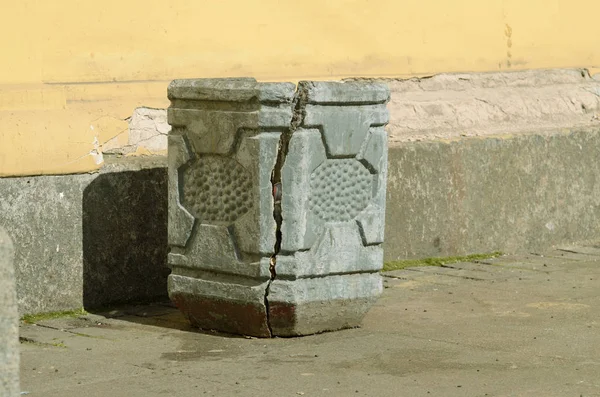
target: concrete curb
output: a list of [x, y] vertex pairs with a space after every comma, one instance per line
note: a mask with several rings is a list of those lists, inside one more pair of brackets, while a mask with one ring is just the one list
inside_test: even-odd
[[563, 244], [597, 239], [600, 235], [600, 185], [596, 182], [600, 171], [600, 127], [547, 133], [463, 138], [447, 141], [406, 142], [390, 148], [389, 157], [385, 260], [459, 255], [497, 251], [508, 253], [538, 252], [556, 244]]
[[10, 178], [0, 178], [0, 223], [13, 237], [15, 252], [14, 264], [20, 315], [100, 307], [121, 302], [167, 299], [166, 280], [170, 270], [166, 267], [167, 243], [166, 217], [167, 207], [167, 181], [166, 158], [128, 158], [110, 162], [100, 173]]
[[19, 329], [15, 279], [13, 263], [14, 253], [13, 245], [6, 231], [0, 227], [0, 397], [15, 397], [20, 395], [19, 384]]

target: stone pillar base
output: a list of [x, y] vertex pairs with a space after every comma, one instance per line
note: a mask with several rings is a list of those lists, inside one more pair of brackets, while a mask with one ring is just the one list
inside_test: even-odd
[[171, 275], [169, 281], [170, 298], [195, 327], [260, 337], [279, 337], [306, 335], [355, 327], [359, 326], [364, 316], [380, 295], [382, 287], [380, 274], [376, 273], [363, 274], [340, 275], [318, 278], [291, 280], [275, 280], [269, 285], [269, 281], [262, 282], [233, 276], [220, 276], [210, 280], [178, 275]]
[[255, 280], [248, 278], [223, 275], [201, 279], [193, 277], [171, 274], [169, 278], [169, 296], [174, 303], [186, 316], [192, 325], [199, 328], [260, 337], [272, 337], [269, 329], [265, 299], [265, 293], [269, 280]]

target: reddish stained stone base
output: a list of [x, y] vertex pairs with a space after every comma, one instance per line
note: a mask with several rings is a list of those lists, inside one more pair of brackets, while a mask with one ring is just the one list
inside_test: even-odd
[[271, 337], [267, 321], [266, 310], [264, 305], [257, 305], [252, 303], [214, 299], [183, 294], [174, 294], [170, 298], [178, 308], [189, 320], [192, 325], [199, 328], [209, 330], [216, 330], [230, 333], [260, 337]]

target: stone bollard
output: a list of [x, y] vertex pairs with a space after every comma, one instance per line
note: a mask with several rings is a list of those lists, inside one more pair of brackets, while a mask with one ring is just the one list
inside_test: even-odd
[[260, 337], [303, 335], [358, 326], [363, 316], [383, 290], [379, 271], [382, 267], [387, 158], [387, 139], [384, 127], [388, 119], [386, 105], [390, 93], [385, 85], [362, 82], [300, 82], [297, 91], [291, 83], [258, 83], [253, 79], [174, 80], [167, 91], [171, 102], [167, 115], [172, 128], [169, 138], [169, 264], [173, 270], [169, 280], [169, 296], [194, 326]]
[[20, 395], [19, 382], [19, 336], [17, 302], [15, 279], [13, 260], [14, 252], [11, 240], [5, 230], [0, 227], [0, 397], [15, 397]]

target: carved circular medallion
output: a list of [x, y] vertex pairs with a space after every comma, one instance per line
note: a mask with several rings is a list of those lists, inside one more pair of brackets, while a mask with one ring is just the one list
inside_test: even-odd
[[310, 185], [311, 190], [309, 204], [309, 208], [318, 216], [325, 221], [348, 221], [356, 217], [368, 204], [372, 196], [372, 190], [373, 178], [369, 171], [357, 159], [328, 159], [311, 174]]
[[183, 192], [182, 203], [192, 214], [203, 222], [224, 222], [231, 223], [248, 211], [252, 207], [251, 181], [248, 171], [234, 159], [220, 156], [202, 156], [183, 171]]

